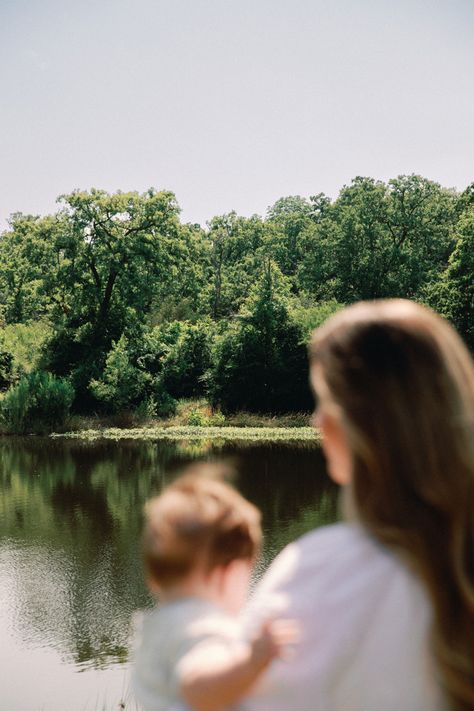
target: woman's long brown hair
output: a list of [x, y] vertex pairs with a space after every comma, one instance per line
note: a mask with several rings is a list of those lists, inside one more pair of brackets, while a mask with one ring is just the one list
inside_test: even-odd
[[453, 328], [443, 319], [428, 309], [409, 301], [387, 300], [356, 304], [335, 315], [315, 332], [310, 348], [311, 363], [320, 365], [324, 380], [341, 415], [352, 456], [352, 493], [358, 517], [371, 534], [400, 555], [423, 583], [433, 608], [432, 651], [446, 696], [453, 710], [465, 711], [474, 709], [474, 366], [469, 352]]

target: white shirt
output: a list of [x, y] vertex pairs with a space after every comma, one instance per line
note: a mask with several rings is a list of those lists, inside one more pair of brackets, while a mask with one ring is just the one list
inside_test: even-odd
[[301, 627], [301, 637], [290, 660], [275, 661], [249, 698], [241, 706], [247, 711], [439, 711], [446, 708], [436, 681], [434, 668], [429, 652], [430, 605], [420, 584], [397, 558], [370, 538], [359, 525], [351, 524], [335, 524], [310, 533], [286, 547], [270, 567], [257, 589], [247, 611], [247, 627], [250, 632], [265, 619], [277, 617], [296, 619]]
[[196, 598], [189, 597], [165, 604], [148, 612], [141, 613], [136, 619], [134, 663], [132, 674], [132, 684], [134, 693], [143, 711], [175, 711], [187, 709], [179, 697], [180, 663], [187, 652], [201, 644], [208, 644], [229, 646], [236, 643], [240, 628], [234, 619], [209, 602]]

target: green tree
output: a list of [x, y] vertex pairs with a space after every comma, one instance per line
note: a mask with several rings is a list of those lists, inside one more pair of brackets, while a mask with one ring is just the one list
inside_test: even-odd
[[458, 197], [453, 191], [442, 188], [439, 184], [416, 175], [409, 175], [390, 180], [388, 186], [387, 226], [390, 238], [390, 247], [386, 264], [382, 274], [382, 279], [387, 279], [384, 295], [415, 298], [426, 283], [440, 278], [447, 264], [455, 243], [454, 230], [457, 219], [457, 205]]
[[131, 337], [146, 318], [153, 299], [166, 292], [179, 273], [179, 260], [182, 249], [182, 233], [178, 219], [178, 206], [172, 193], [150, 190], [146, 194], [120, 193], [110, 195], [102, 191], [76, 192], [60, 199], [65, 206], [62, 215], [65, 227], [58, 239], [61, 257], [54, 279], [67, 291], [68, 307], [65, 312], [56, 309], [53, 315], [55, 330], [45, 357], [45, 365], [59, 375], [71, 374], [77, 397], [76, 406], [80, 409], [88, 409], [94, 405], [89, 387], [89, 381], [100, 379], [106, 356], [113, 341], [118, 341], [123, 333]]
[[166, 288], [160, 289], [153, 299], [148, 320], [151, 325], [178, 320], [195, 322], [209, 313], [209, 286], [211, 279], [209, 261], [209, 244], [204, 230], [198, 225], [180, 225], [180, 238], [175, 248], [179, 247], [174, 257], [172, 274], [173, 278], [167, 282]]
[[[6, 360], [4, 383], [17, 381], [23, 374], [39, 368], [68, 378], [76, 390], [75, 410], [134, 408], [161, 402], [174, 408], [174, 397], [201, 397], [209, 386], [213, 398], [232, 410], [239, 406], [260, 410], [293, 409], [304, 400], [306, 369], [303, 345], [313, 327], [341, 305], [361, 299], [397, 296], [426, 300], [448, 316], [472, 345], [472, 212], [474, 189], [472, 184], [460, 195], [420, 176], [410, 175], [383, 182], [357, 176], [333, 201], [321, 193], [307, 199], [297, 195], [278, 199], [265, 217], [240, 217], [234, 212], [213, 218], [205, 231], [198, 225], [179, 223], [179, 209], [172, 193], [154, 191], [109, 194], [103, 191], [77, 192], [62, 197], [59, 213], [42, 218], [15, 213], [0, 241], [0, 348], [13, 355], [12, 373]], [[296, 381], [284, 362], [291, 362]]]
[[162, 388], [174, 398], [187, 398], [204, 396], [206, 392], [205, 376], [211, 365], [211, 347], [215, 329], [210, 321], [201, 321], [195, 324], [182, 323], [180, 334], [175, 343], [171, 345], [163, 359], [161, 373], [158, 381]]
[[213, 404], [221, 406], [224, 411], [248, 410], [255, 412], [285, 412], [310, 409], [311, 403], [307, 382], [307, 362], [305, 346], [301, 343], [299, 329], [291, 320], [288, 305], [289, 285], [276, 265], [268, 261], [264, 266], [262, 276], [241, 309], [238, 317], [218, 340], [210, 380], [210, 390]]
[[17, 323], [9, 324], [0, 330], [0, 348], [11, 353], [13, 360], [12, 364], [13, 372], [13, 379], [15, 380], [27, 373], [38, 369], [45, 346], [51, 334], [51, 326], [48, 320], [36, 320], [23, 323]]
[[299, 272], [300, 285], [319, 299], [334, 298], [343, 303], [351, 302], [359, 299], [374, 298], [382, 295], [382, 274], [386, 265], [389, 242], [386, 227], [386, 189], [383, 183], [366, 178], [356, 178], [349, 187], [343, 188], [338, 199], [319, 222], [305, 235], [306, 259], [302, 261]]
[[356, 177], [349, 186], [343, 188], [338, 198], [331, 206], [325, 205], [314, 225], [304, 233], [304, 257], [301, 261], [298, 272], [298, 285], [319, 299], [334, 298], [343, 304], [359, 300], [394, 296], [415, 298], [427, 283], [438, 278], [445, 268], [454, 245], [453, 231], [457, 216], [456, 210], [457, 196], [437, 184], [415, 175], [410, 175], [391, 180], [388, 184], [368, 178]]
[[474, 354], [474, 207], [471, 207], [462, 215], [458, 225], [456, 246], [449, 260], [449, 265], [439, 281], [435, 281], [429, 284], [424, 294], [425, 299], [437, 310], [452, 322], [463, 337]]
[[207, 291], [208, 309], [212, 318], [217, 319], [228, 316], [232, 313], [237, 312], [242, 302], [246, 298], [253, 283], [258, 270], [259, 258], [264, 242], [264, 223], [257, 215], [248, 219], [237, 216], [234, 211], [229, 214], [213, 218], [210, 222], [207, 237], [208, 250], [207, 269], [209, 281]]
[[89, 192], [77, 192], [59, 198], [65, 207], [66, 230], [61, 240], [63, 259], [60, 275], [75, 297], [71, 304], [72, 314], [91, 322], [95, 328], [102, 329], [114, 309], [125, 314], [129, 309], [139, 314], [150, 307], [153, 296], [157, 293], [164, 293], [179, 270], [174, 258], [179, 255], [181, 233], [178, 218], [179, 209], [173, 194], [168, 192], [156, 192], [152, 189], [142, 195], [134, 192], [109, 194], [94, 189]]
[[310, 340], [312, 332], [326, 321], [332, 315], [344, 307], [344, 305], [339, 303], [334, 299], [326, 301], [316, 302], [301, 297], [296, 299], [292, 303], [291, 313], [293, 321], [297, 324], [300, 330], [302, 341], [307, 342]]
[[299, 264], [304, 255], [301, 234], [313, 222], [315, 215], [315, 205], [300, 196], [289, 196], [278, 200], [267, 210], [267, 229], [271, 246], [271, 256], [277, 263], [283, 274], [291, 276], [295, 274]]
[[30, 320], [41, 318], [48, 314], [53, 304], [61, 302], [61, 294], [53, 285], [53, 275], [56, 271], [59, 255], [56, 246], [56, 241], [63, 227], [61, 219], [55, 215], [42, 218], [16, 213], [10, 218], [10, 229], [3, 233], [0, 239], [0, 282], [1, 306], [4, 318], [7, 323], [24, 323]]

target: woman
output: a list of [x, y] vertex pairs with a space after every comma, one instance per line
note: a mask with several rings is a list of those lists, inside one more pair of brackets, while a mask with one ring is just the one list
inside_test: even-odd
[[343, 487], [343, 503], [346, 521], [308, 534], [282, 551], [258, 587], [248, 613], [250, 629], [268, 615], [299, 619], [303, 635], [290, 660], [276, 662], [245, 707], [254, 711], [432, 711], [443, 709], [462, 711], [474, 708], [474, 370], [468, 350], [448, 323], [424, 307], [408, 301], [392, 300], [356, 304], [335, 315], [315, 332], [310, 348], [311, 380], [317, 403], [314, 422], [321, 432], [330, 476]]

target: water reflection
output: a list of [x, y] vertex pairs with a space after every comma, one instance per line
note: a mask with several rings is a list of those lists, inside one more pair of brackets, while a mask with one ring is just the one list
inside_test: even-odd
[[5, 632], [2, 652], [9, 643], [24, 654], [35, 648], [55, 650], [62, 664], [80, 668], [110, 668], [126, 660], [129, 623], [132, 611], [150, 603], [142, 578], [138, 547], [143, 503], [151, 494], [158, 492], [183, 465], [197, 456], [212, 458], [218, 455], [230, 458], [239, 466], [238, 485], [242, 492], [262, 510], [266, 542], [261, 568], [289, 541], [313, 527], [336, 519], [336, 493], [324, 473], [324, 463], [319, 449], [308, 445], [301, 447], [282, 445], [223, 446], [216, 450], [210, 445], [139, 442], [86, 444], [28, 438], [3, 441], [0, 446], [0, 629]]

